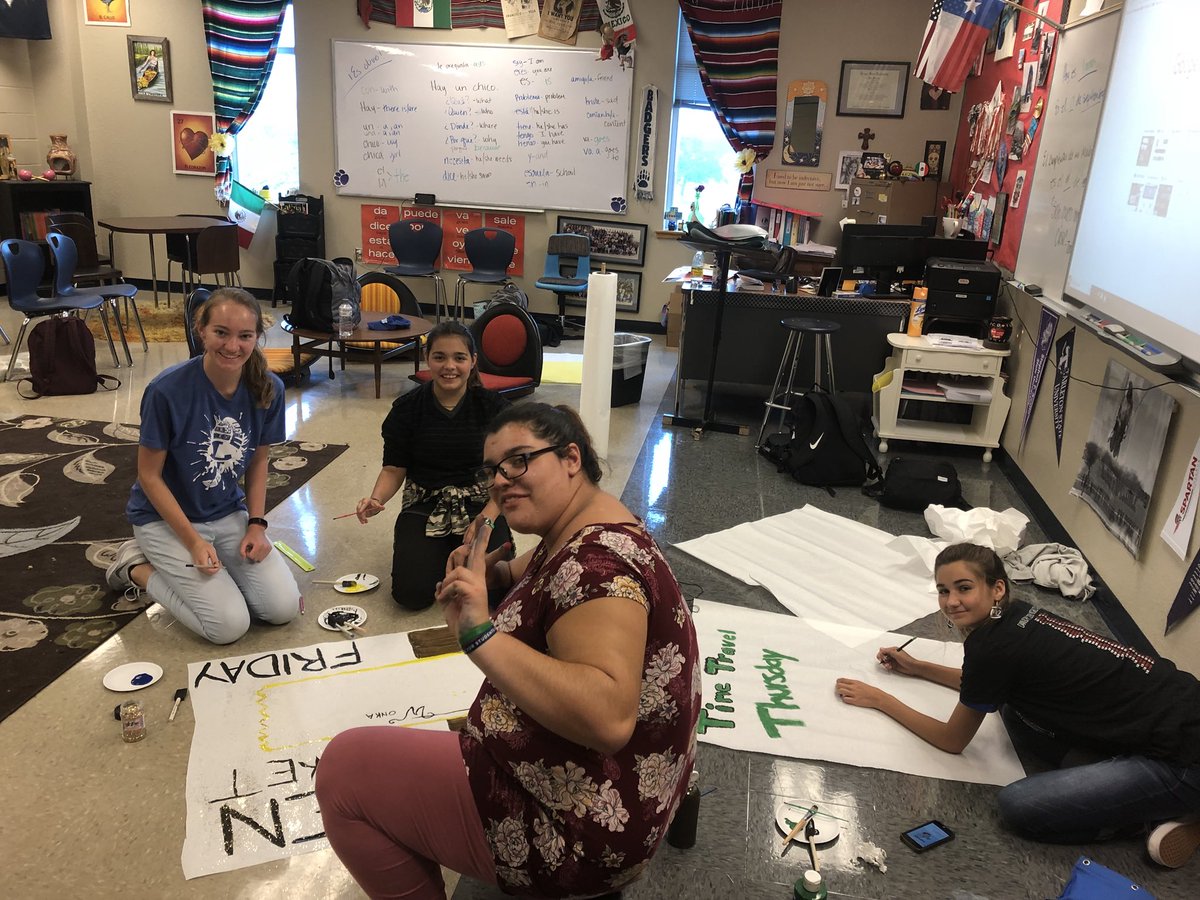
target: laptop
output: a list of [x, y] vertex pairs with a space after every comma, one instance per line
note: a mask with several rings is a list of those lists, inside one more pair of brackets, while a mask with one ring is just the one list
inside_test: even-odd
[[842, 271], [842, 267], [824, 267], [818, 287], [816, 296], [829, 297], [833, 296], [834, 291], [839, 289], [841, 281]]

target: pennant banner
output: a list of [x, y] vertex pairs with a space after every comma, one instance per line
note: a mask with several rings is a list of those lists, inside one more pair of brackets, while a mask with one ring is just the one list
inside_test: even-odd
[[1177, 498], [1169, 513], [1161, 533], [1161, 537], [1181, 559], [1186, 560], [1188, 547], [1195, 516], [1194, 492], [1196, 485], [1197, 470], [1200, 465], [1200, 440], [1199, 438], [1187, 465], [1187, 470]]
[[657, 131], [657, 120], [659, 104], [659, 92], [657, 86], [649, 85], [645, 89], [641, 110], [636, 176], [635, 177], [636, 200], [654, 200], [653, 184]]
[[1027, 393], [1026, 402], [1019, 440], [1019, 450], [1023, 448], [1031, 421], [1034, 406], [1059, 320], [1059, 315], [1044, 307], [1041, 313], [1037, 343]]
[[1072, 361], [1075, 330], [1073, 327], [1056, 342], [1056, 364], [1052, 398], [1057, 460], [1061, 463], [1062, 444], [1065, 426], [1065, 414]]
[[1189, 567], [1177, 594], [1167, 615], [1166, 626], [1164, 634], [1168, 632], [1191, 613], [1200, 605], [1200, 553], [1198, 553]]

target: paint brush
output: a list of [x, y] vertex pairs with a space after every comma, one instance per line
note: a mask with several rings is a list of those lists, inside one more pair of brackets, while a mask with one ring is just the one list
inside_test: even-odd
[[[916, 637], [911, 637], [901, 645], [895, 649], [895, 653], [902, 651], [914, 641], [916, 640]], [[894, 662], [894, 656], [890, 653], [884, 655]]]
[[357, 516], [357, 512], [351, 512], [349, 513], [343, 514], [333, 517], [334, 521], [354, 516]]
[[178, 709], [181, 703], [187, 696], [188, 692], [188, 688], [181, 688], [176, 691], [174, 695], [174, 701], [173, 706], [168, 718], [168, 721], [173, 721], [176, 715]]
[[346, 588], [353, 587], [358, 583], [355, 579], [343, 579], [339, 580], [314, 580], [310, 582], [313, 584], [321, 584], [334, 585]]
[[805, 827], [812, 819], [818, 808], [814, 803], [794, 826], [791, 831], [787, 834], [783, 844], [783, 851], [785, 852], [787, 848], [795, 837], [800, 834]]

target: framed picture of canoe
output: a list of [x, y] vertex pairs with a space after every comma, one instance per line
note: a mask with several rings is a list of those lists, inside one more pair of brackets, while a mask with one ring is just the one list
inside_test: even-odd
[[133, 99], [163, 102], [173, 102], [168, 38], [162, 37], [127, 35], [128, 62]]

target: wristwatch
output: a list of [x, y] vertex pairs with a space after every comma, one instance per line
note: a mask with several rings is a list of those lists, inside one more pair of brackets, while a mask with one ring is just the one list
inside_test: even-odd
[[264, 530], [268, 528], [268, 521], [262, 517], [250, 517], [248, 520], [247, 525], [260, 525]]

